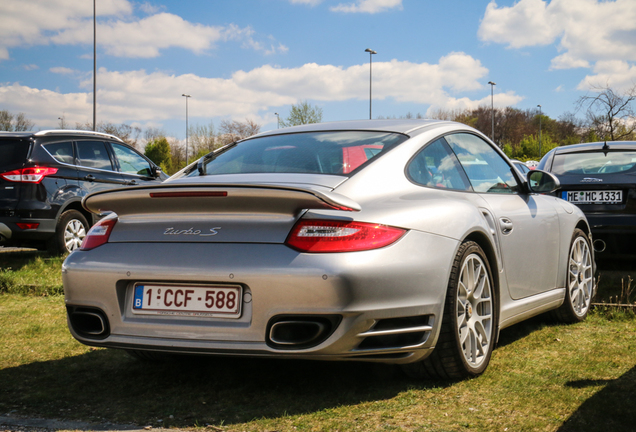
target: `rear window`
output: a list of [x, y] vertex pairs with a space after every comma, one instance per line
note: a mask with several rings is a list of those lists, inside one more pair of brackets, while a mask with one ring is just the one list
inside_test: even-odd
[[[367, 162], [407, 139], [404, 135], [392, 133], [357, 131], [340, 131], [336, 132], [317, 132], [269, 136], [247, 140], [213, 154], [207, 155], [205, 164], [205, 175], [252, 173], [307, 173], [347, 175]], [[195, 176], [200, 174], [196, 169], [187, 176]]]
[[8, 167], [23, 164], [26, 160], [27, 155], [29, 148], [29, 140], [9, 139], [4, 140], [0, 140], [0, 170], [4, 170], [5, 167]]
[[553, 165], [551, 170], [554, 174], [561, 175], [583, 175], [592, 174], [596, 175], [628, 172], [632, 172], [636, 171], [636, 151], [611, 151], [605, 152], [599, 151], [597, 152], [588, 152], [557, 154], [554, 157]]

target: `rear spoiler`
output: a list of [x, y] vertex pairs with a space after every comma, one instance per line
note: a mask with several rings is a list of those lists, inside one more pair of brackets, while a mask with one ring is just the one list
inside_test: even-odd
[[338, 193], [319, 191], [307, 188], [265, 185], [226, 184], [220, 185], [182, 185], [163, 185], [145, 186], [97, 192], [86, 196], [83, 201], [83, 207], [94, 213], [113, 212], [120, 216], [143, 214], [159, 214], [182, 213], [198, 214], [205, 213], [263, 213], [296, 215], [304, 209], [323, 209], [347, 211], [360, 211], [360, 204]]

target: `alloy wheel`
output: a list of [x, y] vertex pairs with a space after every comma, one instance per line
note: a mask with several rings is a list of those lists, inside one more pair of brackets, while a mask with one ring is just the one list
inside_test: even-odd
[[86, 235], [86, 230], [83, 224], [79, 220], [75, 219], [71, 219], [67, 224], [64, 231], [64, 241], [66, 249], [71, 252], [80, 247], [83, 240]]
[[486, 266], [478, 254], [470, 254], [463, 263], [460, 275], [457, 292], [457, 308], [456, 312], [457, 328], [459, 335], [459, 343], [465, 359], [471, 367], [479, 367], [488, 355], [492, 343], [493, 327], [493, 304], [491, 284]]
[[573, 243], [571, 248], [569, 260], [569, 274], [568, 287], [570, 295], [570, 299], [574, 313], [579, 316], [584, 316], [587, 312], [589, 308], [591, 300], [593, 287], [593, 275], [592, 262], [590, 250], [588, 243], [583, 237], [578, 237]]

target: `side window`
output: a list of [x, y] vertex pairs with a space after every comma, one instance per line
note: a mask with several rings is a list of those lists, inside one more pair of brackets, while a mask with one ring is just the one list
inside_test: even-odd
[[466, 133], [460, 133], [445, 136], [445, 138], [454, 152], [467, 175], [473, 188], [476, 192], [497, 193], [516, 193], [519, 189], [518, 184], [513, 174], [512, 169], [494, 148], [482, 139], [474, 135]]
[[86, 167], [96, 168], [106, 170], [114, 170], [104, 142], [100, 141], [78, 141], [77, 144], [79, 161], [79, 165]]
[[42, 146], [59, 162], [69, 164], [74, 164], [74, 158], [73, 147], [72, 142], [61, 142], [57, 143], [51, 143]]
[[429, 144], [412, 159], [407, 168], [408, 177], [415, 183], [425, 186], [467, 191], [471, 190], [471, 186], [464, 174], [455, 155], [451, 150], [443, 139], [439, 139]]
[[111, 144], [113, 151], [119, 163], [121, 172], [129, 174], [134, 174], [147, 177], [152, 177], [152, 171], [149, 162], [144, 158], [133, 150], [120, 144], [112, 143]]

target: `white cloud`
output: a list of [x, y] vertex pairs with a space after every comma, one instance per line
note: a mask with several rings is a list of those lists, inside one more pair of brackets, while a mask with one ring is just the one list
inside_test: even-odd
[[[164, 12], [154, 13], [161, 9], [145, 3], [139, 6], [141, 10], [151, 15], [140, 19], [133, 15], [133, 5], [127, 0], [100, 0], [97, 5], [98, 23], [98, 47], [104, 47], [107, 53], [114, 56], [147, 58], [160, 56], [160, 50], [175, 47], [185, 49], [200, 54], [215, 47], [215, 43], [229, 41], [242, 41], [244, 46], [268, 54], [286, 52], [284, 45], [265, 45], [254, 40], [254, 32], [250, 27], [242, 28], [232, 24], [225, 26], [210, 26], [189, 22], [176, 15]], [[49, 0], [45, 2], [34, 0], [1, 0], [0, 5], [0, 60], [6, 60], [10, 58], [9, 50], [16, 47], [51, 44], [68, 45], [84, 45], [92, 43], [93, 24], [92, 19], [93, 15], [92, 2], [84, 0]]]
[[[9, 58], [9, 48], [49, 43], [49, 35], [62, 30], [77, 27], [89, 16], [92, 20], [93, 13], [92, 2], [81, 0], [48, 0], [44, 2], [36, 0], [3, 0], [0, 4], [0, 60], [5, 60]], [[119, 17], [128, 15], [132, 13], [132, 5], [126, 0], [100, 0], [97, 12], [98, 16], [110, 16]]]
[[636, 84], [636, 66], [620, 60], [604, 61], [597, 62], [593, 69], [594, 75], [588, 75], [580, 82], [577, 89], [586, 91], [595, 88], [602, 88], [609, 86], [618, 91], [630, 89]]
[[598, 61], [615, 60], [636, 61], [636, 2], [632, 0], [601, 1], [593, 0], [553, 0], [549, 3], [542, 0], [522, 0], [509, 7], [498, 7], [494, 0], [488, 6], [477, 34], [483, 41], [507, 44], [509, 48], [520, 48], [530, 46], [542, 46], [558, 42], [557, 49], [563, 53], [552, 60], [552, 69], [587, 67]]
[[289, 0], [291, 4], [302, 4], [314, 7], [322, 2], [322, 0]]
[[53, 67], [49, 69], [50, 72], [58, 74], [67, 75], [71, 75], [75, 73], [76, 72], [72, 69], [65, 67]]
[[[279, 68], [267, 65], [248, 71], [237, 71], [229, 78], [211, 78], [188, 74], [178, 75], [140, 70], [124, 72], [112, 71], [102, 68], [98, 72], [98, 120], [116, 123], [155, 124], [183, 116], [183, 93], [191, 94], [189, 109], [191, 116], [204, 118], [225, 117], [241, 120], [248, 118], [260, 121], [263, 116], [271, 116], [267, 111], [290, 105], [304, 99], [322, 102], [368, 99], [369, 71], [367, 64], [356, 65], [346, 68], [338, 66], [309, 63], [297, 68]], [[393, 99], [399, 102], [415, 103], [446, 108], [475, 107], [490, 101], [489, 92], [485, 91], [485, 77], [489, 72], [479, 61], [464, 53], [451, 53], [439, 59], [438, 64], [419, 64], [394, 60], [374, 63], [373, 74], [373, 96], [376, 100]], [[28, 113], [39, 127], [52, 127], [63, 112], [69, 124], [89, 122], [92, 111], [92, 80], [87, 74], [79, 85], [86, 92], [66, 94], [14, 84], [0, 84], [0, 105], [12, 111]], [[498, 106], [514, 105], [522, 99], [513, 92], [495, 94], [495, 101]], [[484, 99], [475, 100], [465, 97], [456, 97], [459, 92], [484, 91]], [[56, 68], [56, 73], [73, 72], [62, 68]]]
[[329, 9], [334, 12], [353, 13], [368, 13], [373, 14], [383, 12], [387, 10], [394, 9], [402, 10], [402, 0], [357, 0], [357, 3], [342, 3]]
[[39, 69], [39, 66], [35, 64], [25, 64], [21, 66], [23, 69], [28, 71], [35, 70]]

